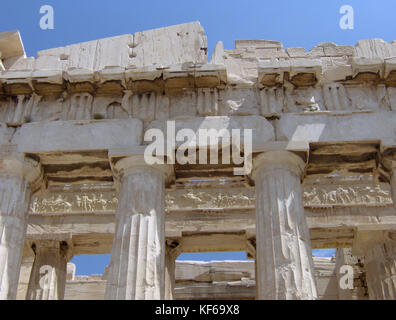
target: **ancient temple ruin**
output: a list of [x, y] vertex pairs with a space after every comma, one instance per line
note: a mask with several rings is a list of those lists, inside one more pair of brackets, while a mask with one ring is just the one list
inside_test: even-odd
[[[205, 32], [198, 22], [185, 24], [39, 51], [36, 58], [27, 58], [18, 31], [0, 32], [0, 299], [233, 299], [396, 299], [396, 177], [396, 42], [386, 42], [380, 39], [362, 40], [352, 47], [325, 42], [308, 51], [303, 48], [284, 48], [280, 42], [264, 40], [236, 40], [235, 49], [227, 50], [220, 41], [209, 60]], [[219, 162], [191, 163], [171, 162], [184, 140], [156, 151], [155, 155], [166, 160], [163, 164], [148, 164], [144, 156], [150, 141], [146, 138], [151, 129], [159, 129], [168, 143], [180, 129], [195, 133], [202, 129], [215, 129], [219, 138], [208, 147], [199, 141], [189, 141], [189, 151], [201, 158], [208, 151]], [[111, 262], [104, 275], [84, 279], [71, 275], [66, 266], [74, 255], [111, 253]], [[181, 252], [246, 251], [248, 262], [174, 262]], [[251, 147], [244, 138], [238, 152], [245, 162], [223, 161], [228, 146], [220, 142], [231, 130], [251, 132]], [[352, 266], [353, 288], [340, 288], [341, 266]], [[337, 256], [331, 259], [312, 258], [312, 249], [337, 248]], [[252, 165], [244, 174], [235, 174], [249, 159]], [[167, 131], [169, 121], [175, 124], [176, 132]]]

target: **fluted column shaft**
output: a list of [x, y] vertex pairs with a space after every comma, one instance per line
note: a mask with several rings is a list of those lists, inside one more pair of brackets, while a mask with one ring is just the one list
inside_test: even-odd
[[11, 300], [16, 299], [17, 289], [26, 232], [27, 226], [27, 215], [31, 192], [30, 186], [27, 180], [20, 176], [16, 175], [0, 174], [0, 300]]
[[30, 276], [26, 299], [27, 300], [63, 300], [65, 293], [68, 255], [68, 246], [66, 242], [57, 240], [40, 240], [34, 242], [32, 248], [35, 253], [35, 257]]
[[[335, 268], [336, 272], [336, 276], [338, 284], [338, 296], [340, 300], [367, 300], [368, 298], [366, 280], [366, 276], [364, 266], [360, 259], [352, 254], [352, 248], [338, 248], [336, 252]], [[345, 273], [351, 272], [344, 268], [346, 266], [352, 267], [353, 273], [351, 278]]]
[[392, 199], [394, 204], [395, 210], [396, 208], [396, 167], [396, 163], [393, 162], [393, 165], [391, 169], [390, 180], [391, 191]]
[[165, 300], [174, 300], [175, 278], [175, 267], [177, 258], [181, 252], [181, 246], [179, 241], [169, 241], [171, 242], [166, 244], [165, 261]]
[[116, 213], [116, 230], [111, 253], [111, 259], [105, 297], [106, 299], [125, 300], [141, 300], [164, 299], [165, 267], [165, 218], [164, 207], [165, 185], [165, 174], [158, 168], [145, 165], [141, 160], [133, 161], [126, 160], [118, 164], [120, 171], [119, 201]]
[[376, 246], [371, 247], [367, 252], [365, 256], [365, 264], [367, 281], [370, 300], [396, 300], [396, 244], [387, 243], [383, 243]]
[[396, 231], [379, 230], [377, 231], [359, 231], [355, 234], [354, 245], [354, 252], [360, 255], [364, 255], [364, 264], [366, 275], [369, 297], [370, 300], [396, 300]]
[[[355, 250], [365, 256], [365, 264], [367, 283], [370, 300], [396, 300], [396, 232], [385, 231], [373, 231], [359, 232], [355, 241]], [[396, 160], [391, 158], [384, 160], [384, 165], [390, 170], [390, 183], [393, 202], [396, 211]]]
[[317, 292], [314, 277], [314, 270], [310, 240], [310, 236], [305, 217], [302, 196], [301, 176], [305, 164], [297, 155], [284, 151], [274, 151], [259, 155], [254, 161], [254, 168], [253, 176], [256, 187], [256, 257], [257, 269], [256, 280], [258, 299], [317, 299]]

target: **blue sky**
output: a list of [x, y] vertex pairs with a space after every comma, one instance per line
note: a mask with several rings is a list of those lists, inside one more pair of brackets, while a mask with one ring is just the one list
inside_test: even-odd
[[[83, 255], [74, 257], [71, 262], [76, 263], [76, 274], [80, 275], [103, 274], [105, 268], [110, 262], [110, 254], [105, 254], [103, 255]], [[202, 261], [225, 260], [246, 260], [246, 252], [242, 251], [240, 252], [220, 252], [198, 253], [184, 253], [179, 256], [177, 260], [197, 260]], [[335, 249], [321, 249], [319, 250], [313, 250], [313, 255], [319, 257], [332, 257], [335, 253]]]
[[[36, 51], [92, 40], [193, 21], [200, 21], [206, 32], [210, 55], [218, 41], [223, 41], [225, 48], [234, 48], [234, 41], [238, 39], [264, 39], [281, 41], [285, 47], [304, 47], [309, 50], [321, 42], [330, 41], [339, 44], [355, 45], [358, 40], [366, 38], [381, 38], [389, 42], [396, 38], [395, 0], [333, 0], [329, 1], [307, 0], [202, 0], [198, 1], [176, 0], [147, 0], [143, 1], [123, 0], [70, 0], [66, 1], [52, 0], [14, 0], [2, 1], [0, 9], [0, 31], [20, 30], [27, 56], [36, 56]], [[77, 274], [102, 274], [110, 259], [108, 255], [74, 257], [73, 261], [77, 264]], [[245, 259], [245, 253], [231, 253], [198, 255], [184, 254], [179, 259], [219, 260], [224, 259]], [[43, 30], [38, 26], [41, 16], [39, 12], [42, 5], [51, 5], [54, 9], [54, 30]], [[338, 26], [342, 16], [339, 11], [342, 5], [351, 5], [354, 10], [354, 30], [343, 30]], [[335, 250], [314, 251], [315, 255], [331, 256]]]
[[[1, 2], [0, 31], [20, 30], [28, 56], [36, 56], [36, 51], [70, 44], [139, 31], [199, 20], [207, 33], [210, 53], [218, 41], [223, 41], [226, 48], [233, 48], [235, 39], [265, 39], [281, 41], [285, 47], [303, 47], [310, 49], [321, 42], [330, 41], [340, 44], [355, 44], [359, 39], [380, 37], [388, 41], [395, 39], [396, 20], [394, 16], [396, 4], [390, 0], [333, 0], [329, 1], [307, 0], [247, 0], [243, 1], [229, 0], [202, 0], [198, 1], [180, 0], [147, 0], [143, 1], [123, 0], [70, 0], [66, 1], [52, 0], [15, 0]], [[55, 30], [41, 30], [39, 26], [40, 15], [39, 10], [41, 6], [47, 4], [53, 6], [55, 13]], [[341, 5], [351, 5], [354, 9], [354, 30], [343, 30], [338, 26], [341, 16], [339, 12]]]

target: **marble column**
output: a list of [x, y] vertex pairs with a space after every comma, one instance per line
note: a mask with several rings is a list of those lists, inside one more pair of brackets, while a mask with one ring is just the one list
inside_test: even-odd
[[261, 154], [254, 159], [254, 170], [251, 177], [255, 180], [256, 198], [256, 254], [257, 272], [256, 276], [257, 294], [257, 299], [263, 300], [276, 299], [317, 299], [317, 292], [314, 275], [314, 269], [309, 230], [307, 226], [303, 204], [301, 178], [306, 164], [294, 153], [283, 151], [272, 151]]
[[[336, 252], [336, 256], [335, 265], [336, 275], [338, 286], [338, 296], [340, 300], [367, 300], [368, 298], [366, 280], [366, 274], [364, 269], [364, 265], [360, 258], [352, 255], [352, 248], [338, 248]], [[351, 277], [349, 277], [349, 270], [353, 270], [353, 273]], [[351, 267], [351, 269], [345, 268], [345, 266]], [[344, 267], [344, 270], [341, 269]]]
[[395, 209], [396, 209], [396, 161], [392, 161], [388, 162], [385, 161], [385, 162], [390, 168], [390, 178], [391, 194], [393, 201]]
[[118, 190], [119, 200], [116, 212], [116, 229], [113, 244], [106, 288], [105, 299], [114, 300], [143, 300], [164, 299], [165, 294], [165, 185], [167, 178], [173, 174], [173, 166], [163, 165], [147, 165], [142, 156], [131, 156], [118, 161], [114, 167], [119, 181]]
[[32, 242], [32, 248], [35, 254], [35, 257], [30, 276], [28, 288], [26, 296], [26, 300], [63, 300], [65, 293], [67, 269], [67, 261], [71, 259], [70, 247], [66, 241], [52, 240], [40, 240]]
[[396, 300], [396, 231], [378, 230], [380, 231], [358, 231], [355, 235], [353, 251], [354, 255], [363, 255], [369, 296], [369, 300]]
[[39, 164], [32, 160], [25, 160], [21, 155], [11, 156], [8, 155], [0, 159], [0, 300], [12, 300], [16, 299], [19, 276], [27, 227], [28, 211], [32, 191], [36, 189], [36, 183], [41, 174], [41, 168]]
[[165, 263], [165, 300], [174, 300], [175, 276], [175, 267], [177, 258], [181, 252], [181, 247], [180, 240], [167, 240], [166, 244]]

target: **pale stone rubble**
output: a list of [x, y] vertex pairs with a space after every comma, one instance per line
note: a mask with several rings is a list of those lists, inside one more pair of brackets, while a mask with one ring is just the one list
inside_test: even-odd
[[[394, 171], [396, 155], [396, 43], [377, 39], [361, 40], [354, 47], [325, 42], [308, 51], [303, 48], [284, 48], [280, 42], [265, 40], [236, 40], [234, 49], [225, 49], [219, 41], [209, 61], [206, 35], [200, 24], [195, 22], [40, 51], [35, 58], [26, 57], [19, 31], [0, 32], [0, 299], [16, 299], [19, 281], [29, 284], [24, 297], [30, 299], [61, 299], [67, 297], [67, 263], [74, 255], [112, 253], [106, 279], [106, 299], [166, 299], [200, 297], [196, 290], [184, 291], [178, 285], [176, 257], [182, 252], [227, 251], [246, 251], [248, 257], [256, 259], [257, 296], [246, 292], [245, 298], [272, 299], [316, 299], [325, 296], [312, 259], [311, 248], [350, 248], [362, 265], [355, 266], [356, 290], [347, 294], [332, 289], [332, 298], [395, 299], [396, 183]], [[253, 172], [240, 177], [233, 174], [236, 164], [172, 164], [149, 166], [141, 159], [148, 142], [144, 140], [145, 133], [154, 128], [161, 129], [167, 139], [173, 135], [166, 130], [168, 120], [175, 121], [176, 130], [223, 129], [252, 129]], [[26, 276], [23, 260], [33, 264], [31, 276]], [[349, 253], [342, 253], [337, 261], [353, 261]], [[165, 156], [172, 159], [175, 151], [166, 149]], [[44, 288], [42, 266], [48, 271]], [[223, 290], [209, 281], [211, 290]], [[81, 291], [90, 286], [81, 282]]]

